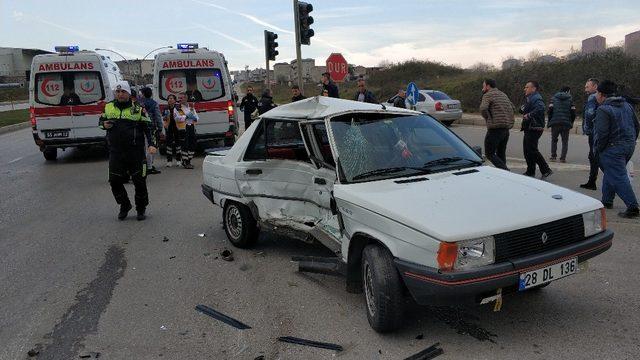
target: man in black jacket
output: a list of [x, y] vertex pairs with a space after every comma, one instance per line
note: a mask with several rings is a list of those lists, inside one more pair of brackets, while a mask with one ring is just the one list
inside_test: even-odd
[[536, 165], [538, 165], [542, 174], [542, 179], [549, 177], [553, 172], [538, 149], [539, 140], [544, 130], [545, 124], [545, 106], [544, 101], [539, 92], [539, 85], [537, 81], [530, 81], [525, 85], [524, 90], [526, 99], [524, 104], [520, 107], [520, 112], [523, 116], [521, 131], [524, 131], [523, 146], [524, 155], [527, 165], [527, 170], [523, 175], [534, 177], [536, 172]]
[[568, 143], [570, 130], [573, 126], [576, 116], [576, 109], [568, 86], [565, 86], [552, 97], [548, 110], [548, 126], [552, 131], [551, 154], [550, 161], [557, 161], [557, 152], [558, 138], [560, 135], [562, 142], [562, 147], [559, 161], [565, 163], [568, 150]]
[[278, 106], [273, 102], [272, 94], [270, 89], [265, 89], [262, 94], [262, 96], [258, 103], [257, 107], [259, 115], [261, 115], [274, 108]]
[[372, 92], [366, 89], [365, 81], [363, 78], [359, 78], [357, 82], [357, 86], [358, 90], [355, 95], [354, 98], [355, 101], [378, 104], [378, 102]]
[[307, 98], [305, 96], [301, 94], [300, 89], [298, 85], [293, 85], [291, 88], [292, 93], [292, 97], [291, 102], [294, 102], [305, 99]]
[[115, 200], [120, 205], [119, 220], [124, 220], [132, 206], [127, 194], [124, 184], [130, 175], [135, 188], [135, 202], [137, 213], [137, 220], [141, 221], [146, 218], [145, 211], [148, 204], [148, 194], [146, 184], [146, 172], [145, 137], [148, 144], [147, 153], [156, 154], [155, 136], [152, 132], [150, 120], [146, 116], [141, 106], [132, 102], [130, 98], [131, 90], [127, 81], [118, 81], [116, 85], [116, 100], [106, 104], [104, 111], [99, 120], [99, 127], [106, 130], [109, 149], [109, 180]]
[[251, 115], [257, 108], [258, 104], [258, 100], [253, 94], [253, 86], [248, 86], [246, 90], [247, 94], [242, 98], [240, 105], [240, 109], [244, 114], [244, 119], [245, 131], [251, 124], [252, 120]]
[[323, 92], [326, 91], [328, 97], [339, 98], [339, 90], [336, 84], [331, 80], [331, 75], [327, 72], [326, 72], [322, 74], [322, 84]]

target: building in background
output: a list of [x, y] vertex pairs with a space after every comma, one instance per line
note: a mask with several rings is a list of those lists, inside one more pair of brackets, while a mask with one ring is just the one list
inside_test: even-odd
[[[301, 60], [302, 66], [302, 74], [303, 82], [312, 82], [312, 73], [315, 66], [315, 59], [309, 58]], [[297, 82], [298, 76], [297, 63], [297, 59], [291, 62], [292, 73], [291, 80], [293, 83]]]
[[640, 30], [626, 35], [625, 38], [624, 49], [625, 53], [631, 56], [640, 57]]
[[606, 51], [606, 38], [602, 36], [598, 35], [593, 37], [582, 40], [582, 54], [588, 54], [593, 53], [602, 52]]
[[510, 58], [505, 60], [502, 62], [502, 70], [507, 69], [522, 65], [522, 61], [519, 59], [514, 58]]
[[0, 83], [20, 83], [25, 84], [29, 81], [31, 65], [34, 57], [41, 54], [50, 54], [51, 52], [38, 49], [14, 48], [0, 47]]
[[292, 68], [291, 64], [284, 62], [280, 63], [273, 64], [274, 77], [276, 82], [280, 84], [287, 84], [291, 81], [292, 77]]
[[147, 59], [143, 60], [137, 59], [125, 61], [126, 60], [116, 61], [116, 62], [125, 80], [131, 81], [137, 85], [143, 85], [152, 83], [153, 77], [153, 73], [154, 59]]

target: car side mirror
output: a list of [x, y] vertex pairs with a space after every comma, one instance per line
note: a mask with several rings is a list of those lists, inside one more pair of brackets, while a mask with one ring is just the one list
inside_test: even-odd
[[473, 146], [472, 148], [476, 154], [482, 158], [482, 148], [483, 147], [475, 145], [477, 146]]

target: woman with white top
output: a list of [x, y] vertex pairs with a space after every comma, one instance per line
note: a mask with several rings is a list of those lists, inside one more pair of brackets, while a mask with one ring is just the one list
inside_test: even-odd
[[195, 126], [199, 118], [195, 109], [189, 105], [186, 93], [180, 93], [178, 96], [178, 103], [174, 110], [174, 116], [176, 122], [185, 123], [185, 133], [183, 146], [181, 148], [181, 152], [182, 166], [186, 169], [193, 169], [193, 165], [191, 164], [191, 160], [194, 156], [197, 142], [196, 141], [196, 135]]

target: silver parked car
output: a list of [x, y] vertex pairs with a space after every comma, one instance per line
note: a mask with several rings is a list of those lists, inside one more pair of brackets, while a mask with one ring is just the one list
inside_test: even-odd
[[[430, 115], [442, 123], [448, 126], [452, 124], [455, 120], [460, 120], [462, 116], [461, 101], [452, 99], [446, 93], [436, 90], [420, 90], [420, 95], [416, 106], [416, 110]], [[395, 95], [386, 102], [384, 106], [392, 106], [398, 95]], [[410, 108], [408, 102], [406, 108]]]

